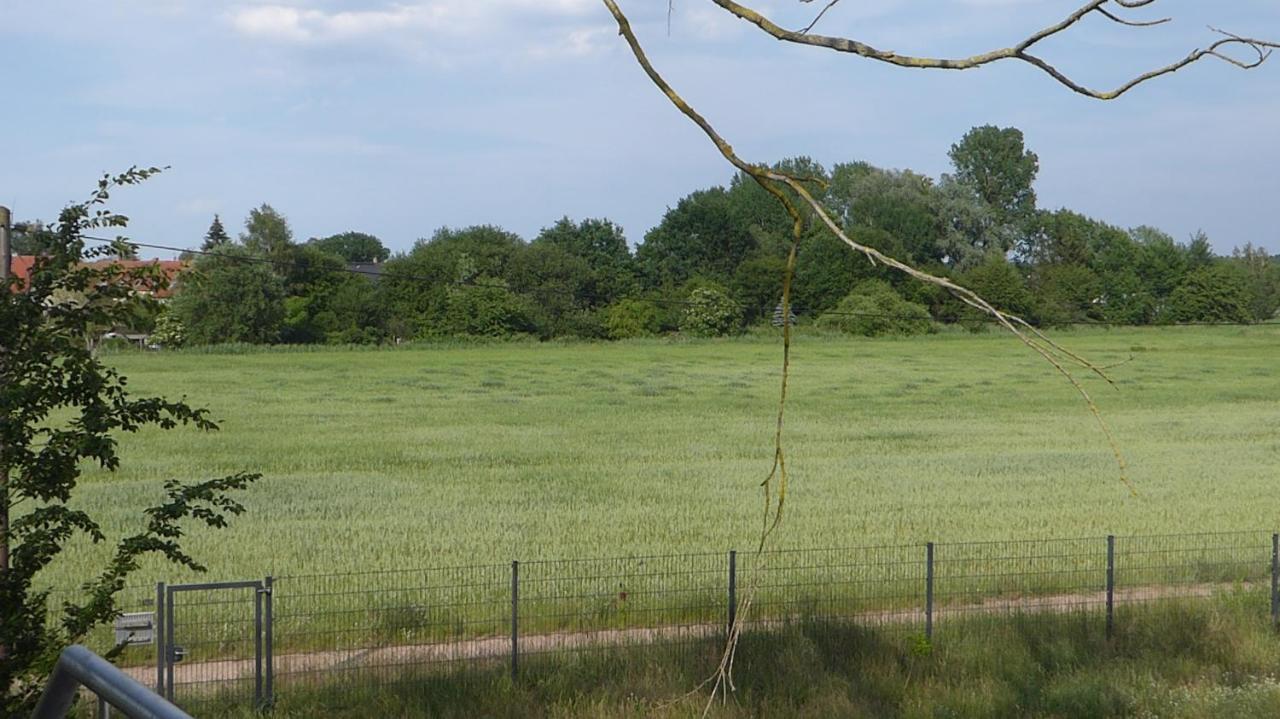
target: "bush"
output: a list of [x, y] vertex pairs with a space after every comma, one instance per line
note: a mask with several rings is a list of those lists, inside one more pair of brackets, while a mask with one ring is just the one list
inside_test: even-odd
[[[1029, 320], [1033, 319], [1035, 300], [1027, 286], [1026, 280], [1014, 265], [1008, 262], [1002, 255], [992, 254], [982, 263], [957, 277], [959, 284], [973, 291], [997, 309]], [[975, 331], [983, 329], [990, 318], [987, 314], [961, 303], [962, 309], [958, 314], [966, 328]]]
[[450, 289], [444, 319], [446, 333], [456, 335], [472, 335], [490, 337], [507, 337], [517, 334], [530, 332], [535, 329], [530, 309], [522, 298], [509, 290], [500, 280], [486, 280], [482, 283]]
[[1195, 269], [1170, 295], [1163, 319], [1172, 322], [1248, 322], [1252, 320], [1246, 281], [1239, 271], [1225, 264]]
[[285, 315], [283, 283], [271, 268], [260, 262], [261, 258], [239, 247], [229, 247], [220, 250], [218, 254], [205, 256], [196, 261], [191, 271], [184, 274], [170, 308], [186, 329], [188, 341], [194, 344], [237, 343], [271, 343], [278, 340]]
[[863, 282], [837, 304], [835, 308], [819, 317], [817, 323], [820, 327], [838, 330], [845, 333], [871, 337], [891, 335], [905, 336], [931, 332], [933, 328], [932, 318], [924, 306], [906, 300], [896, 293], [889, 284], [879, 280]]
[[680, 322], [680, 331], [694, 336], [709, 337], [726, 335], [738, 329], [742, 321], [742, 311], [739, 305], [723, 290], [710, 287], [697, 287], [690, 294]]
[[632, 299], [623, 299], [611, 305], [605, 310], [604, 324], [608, 337], [612, 339], [624, 339], [655, 335], [660, 329], [658, 313], [653, 303]]
[[167, 349], [176, 349], [182, 347], [186, 342], [186, 331], [180, 319], [167, 310], [160, 313], [156, 320], [155, 327], [149, 338], [151, 344]]

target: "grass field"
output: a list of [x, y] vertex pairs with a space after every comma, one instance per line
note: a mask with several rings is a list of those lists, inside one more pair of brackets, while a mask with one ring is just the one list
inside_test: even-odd
[[[760, 483], [769, 468], [781, 349], [775, 337], [701, 342], [658, 340], [612, 344], [504, 344], [371, 350], [339, 349], [122, 354], [110, 356], [136, 391], [181, 397], [210, 408], [224, 428], [217, 434], [147, 432], [122, 439], [123, 468], [117, 474], [89, 471], [77, 501], [100, 512], [115, 535], [137, 526], [137, 508], [158, 497], [163, 479], [209, 477], [245, 468], [265, 476], [244, 498], [249, 511], [224, 532], [195, 531], [189, 545], [219, 579], [524, 560], [749, 548], [760, 529]], [[1111, 371], [1119, 390], [1086, 378], [1130, 462], [1135, 496], [1122, 484], [1111, 451], [1081, 400], [1043, 361], [1006, 336], [949, 334], [895, 341], [803, 336], [796, 341], [787, 437], [793, 484], [778, 545], [793, 547], [1270, 528], [1280, 525], [1280, 501], [1275, 492], [1280, 455], [1280, 327], [1260, 328], [1174, 328], [1062, 333], [1057, 338], [1101, 364], [1133, 359]], [[81, 581], [99, 550], [79, 546], [44, 579], [62, 587]], [[180, 573], [150, 565], [136, 579], [180, 579]]]

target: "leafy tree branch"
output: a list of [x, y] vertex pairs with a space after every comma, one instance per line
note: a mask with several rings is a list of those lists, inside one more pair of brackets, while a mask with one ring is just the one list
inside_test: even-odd
[[141, 531], [119, 540], [105, 569], [83, 583], [79, 599], [63, 602], [56, 620], [49, 614], [50, 591], [39, 589], [38, 575], [61, 555], [72, 540], [81, 535], [98, 544], [109, 539], [90, 512], [70, 506], [86, 462], [114, 472], [120, 465], [117, 436], [151, 426], [166, 430], [186, 425], [205, 432], [218, 429], [206, 410], [157, 397], [135, 397], [128, 391], [126, 378], [94, 356], [93, 341], [103, 331], [129, 319], [138, 309], [155, 303], [154, 294], [166, 286], [167, 278], [157, 267], [90, 262], [120, 256], [124, 238], [104, 247], [85, 249], [84, 233], [94, 228], [124, 228], [128, 218], [104, 208], [115, 188], [137, 184], [160, 170], [133, 168], [121, 175], [103, 177], [87, 201], [67, 207], [42, 243], [42, 251], [24, 282], [13, 281], [0, 295], [0, 706], [5, 717], [28, 714], [60, 650], [118, 614], [115, 597], [143, 557], [154, 555], [199, 572], [205, 568], [181, 546], [191, 521], [215, 528], [227, 527], [228, 518], [246, 510], [231, 494], [246, 489], [259, 475], [244, 472], [195, 483], [168, 480], [163, 501], [141, 512], [147, 521]]

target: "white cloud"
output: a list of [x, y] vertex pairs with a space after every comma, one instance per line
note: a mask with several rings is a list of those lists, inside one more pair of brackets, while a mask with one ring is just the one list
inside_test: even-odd
[[[500, 34], [520, 26], [534, 35], [549, 24], [555, 25], [574, 20], [595, 9], [594, 0], [427, 0], [422, 2], [389, 5], [369, 9], [333, 11], [303, 5], [267, 4], [237, 7], [230, 14], [230, 23], [241, 35], [284, 43], [317, 44], [371, 40], [399, 33], [421, 32], [436, 36], [458, 38]], [[561, 33], [564, 40], [572, 44], [582, 41], [581, 28], [570, 28]]]

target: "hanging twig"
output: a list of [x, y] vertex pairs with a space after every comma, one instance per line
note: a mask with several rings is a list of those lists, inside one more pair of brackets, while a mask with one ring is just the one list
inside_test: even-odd
[[[948, 279], [927, 273], [852, 239], [804, 185], [809, 179], [744, 161], [712, 125], [674, 90], [653, 66], [615, 0], [602, 0], [614, 17], [638, 64], [672, 104], [703, 131], [729, 163], [749, 176], [780, 201], [793, 221], [793, 236], [784, 277], [782, 304], [783, 322], [783, 363], [772, 467], [762, 484], [764, 499], [762, 532], [756, 554], [758, 572], [767, 565], [766, 543], [782, 521], [788, 481], [783, 436], [789, 377], [791, 344], [790, 299], [798, 246], [808, 219], [814, 217], [845, 244], [871, 261], [889, 266], [917, 280], [943, 288], [968, 305], [989, 316], [1044, 359], [1069, 382], [1085, 402], [1112, 449], [1122, 482], [1132, 491], [1124, 455], [1092, 396], [1071, 370], [1072, 366], [1091, 372], [1114, 386], [1104, 368], [1066, 349], [1018, 316], [1003, 312], [972, 291]], [[1196, 50], [1178, 62], [1141, 74], [1112, 91], [1100, 92], [1086, 88], [1028, 50], [1036, 44], [1069, 29], [1093, 13], [1128, 27], [1147, 27], [1168, 22], [1167, 18], [1147, 22], [1123, 19], [1107, 6], [1133, 10], [1154, 4], [1158, 0], [1091, 0], [1062, 21], [1038, 32], [1012, 47], [960, 59], [940, 59], [905, 56], [880, 50], [855, 40], [808, 34], [812, 27], [840, 1], [830, 0], [807, 27], [798, 32], [784, 30], [757, 12], [731, 0], [711, 0], [724, 9], [780, 40], [827, 48], [905, 67], [960, 70], [970, 69], [1006, 59], [1028, 62], [1075, 92], [1097, 99], [1112, 100], [1145, 82], [1176, 71], [1209, 56], [1248, 70], [1264, 63], [1278, 44], [1214, 30], [1224, 37], [1206, 48]], [[711, 710], [718, 695], [724, 698], [734, 691], [732, 671], [741, 632], [755, 597], [755, 586], [748, 585], [715, 673], [685, 696], [691, 696], [712, 685], [704, 716]], [[1245, 46], [1257, 54], [1256, 59], [1243, 61], [1224, 54], [1223, 48]], [[669, 1], [668, 22], [674, 6]]]

